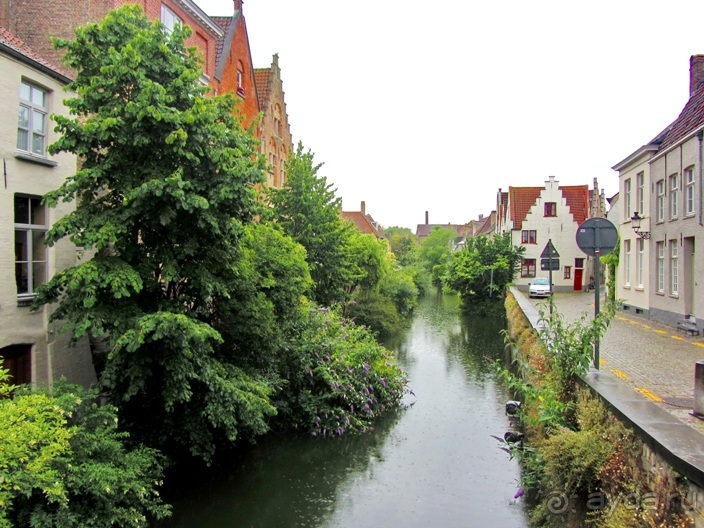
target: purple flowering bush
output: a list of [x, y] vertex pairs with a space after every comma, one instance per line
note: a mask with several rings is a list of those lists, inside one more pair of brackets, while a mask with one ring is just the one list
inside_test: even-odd
[[341, 317], [337, 311], [318, 307], [304, 316], [300, 331], [291, 344], [292, 348], [287, 355], [282, 376], [284, 381], [281, 392], [275, 400], [281, 418], [292, 428], [322, 437], [337, 436], [353, 432], [363, 432], [371, 428], [374, 418], [389, 409], [397, 408], [406, 389], [407, 378], [405, 373], [395, 364], [393, 354], [378, 343], [367, 329]]

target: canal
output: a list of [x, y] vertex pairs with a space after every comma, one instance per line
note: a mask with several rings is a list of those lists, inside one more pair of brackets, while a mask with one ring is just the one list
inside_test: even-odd
[[168, 497], [174, 503], [174, 516], [161, 526], [172, 528], [289, 528], [300, 527], [325, 528], [398, 526], [406, 528], [423, 527], [478, 527], [507, 528], [528, 526], [522, 503], [514, 501], [520, 475], [519, 464], [499, 448], [500, 444], [492, 435], [500, 437], [510, 427], [504, 409], [509, 394], [496, 378], [493, 360], [503, 358], [502, 319], [461, 317], [456, 298], [447, 295], [423, 298], [411, 328], [387, 346], [396, 350], [400, 366], [408, 372], [411, 393], [404, 399], [404, 408], [380, 420], [372, 433], [339, 439], [275, 437], [259, 442], [234, 462], [217, 465], [208, 475], [192, 476], [179, 488], [177, 497]]

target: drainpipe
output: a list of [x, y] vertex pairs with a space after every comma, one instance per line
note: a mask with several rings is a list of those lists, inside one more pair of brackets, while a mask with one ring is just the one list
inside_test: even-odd
[[702, 149], [703, 147], [704, 131], [700, 131], [698, 134], [699, 147], [698, 151], [699, 178], [700, 205], [699, 218], [699, 224], [700, 226], [704, 225], [703, 221], [704, 219], [704, 205], [702, 202], [703, 193], [702, 192], [702, 186], [704, 179], [704, 172], [702, 166], [703, 154]]

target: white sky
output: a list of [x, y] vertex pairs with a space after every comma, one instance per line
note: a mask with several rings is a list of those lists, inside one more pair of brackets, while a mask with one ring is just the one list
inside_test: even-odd
[[[677, 117], [689, 96], [689, 57], [704, 52], [704, 1], [596, 0], [589, 2], [562, 0], [482, 0], [380, 0], [345, 2], [338, 0], [245, 0], [244, 11], [255, 68], [270, 66], [272, 55], [278, 52], [289, 119], [295, 144], [300, 140], [324, 165], [320, 171], [337, 190], [345, 210], [358, 211], [364, 199], [367, 212], [385, 227], [400, 226], [415, 230], [428, 210], [430, 223], [464, 223], [494, 209], [497, 190], [514, 186], [540, 186], [552, 174], [563, 185], [592, 184], [595, 176], [608, 197], [619, 191], [617, 173], [610, 168], [651, 139]], [[209, 15], [232, 15], [233, 0], [194, 0]]]

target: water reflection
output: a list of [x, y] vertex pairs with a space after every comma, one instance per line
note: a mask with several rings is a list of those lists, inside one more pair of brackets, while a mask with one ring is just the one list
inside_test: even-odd
[[237, 461], [210, 474], [210, 481], [192, 485], [188, 494], [175, 503], [175, 517], [163, 526], [176, 527], [364, 527], [368, 526], [441, 527], [493, 526], [498, 528], [527, 526], [521, 505], [513, 504], [513, 496], [518, 486], [519, 468], [497, 445], [491, 435], [502, 436], [509, 426], [503, 408], [508, 395], [494, 377], [493, 359], [503, 357], [502, 320], [461, 318], [455, 297], [443, 296], [425, 298], [410, 329], [394, 345], [401, 365], [407, 372], [415, 396], [406, 397], [407, 408], [382, 419], [371, 434], [328, 441], [305, 438], [273, 438], [261, 443]]

